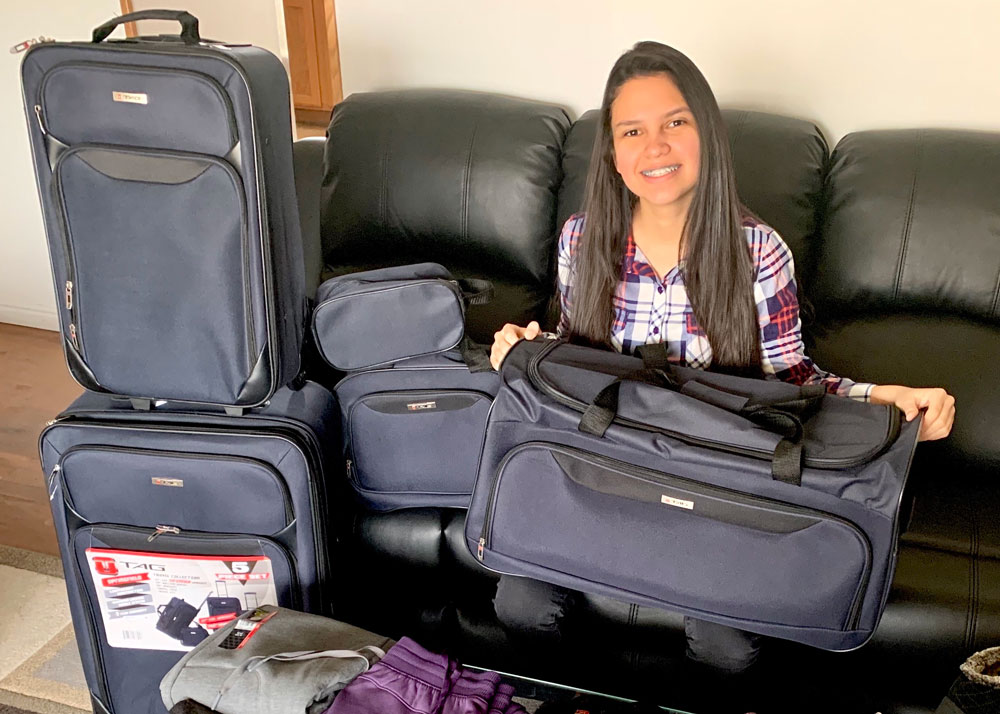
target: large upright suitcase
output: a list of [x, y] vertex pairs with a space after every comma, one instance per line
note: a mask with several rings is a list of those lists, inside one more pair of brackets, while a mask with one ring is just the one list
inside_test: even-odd
[[158, 695], [158, 682], [183, 654], [242, 610], [270, 604], [326, 615], [330, 600], [325, 526], [330, 503], [323, 475], [324, 449], [336, 440], [338, 412], [331, 392], [309, 381], [299, 389], [281, 388], [265, 408], [237, 417], [216, 413], [132, 409], [128, 402], [88, 392], [43, 430], [40, 440], [41, 461], [47, 475], [52, 512], [60, 546], [74, 628], [95, 711], [124, 714], [164, 711]]
[[[288, 79], [280, 60], [261, 48], [200, 41], [197, 20], [185, 11], [144, 11], [116, 18], [95, 30], [92, 42], [42, 43], [27, 51], [21, 70], [28, 127], [55, 284], [64, 349], [71, 374], [86, 389], [137, 398], [141, 403], [161, 399], [244, 408], [262, 405], [276, 389], [296, 378], [307, 311], [299, 221], [293, 179]], [[181, 35], [105, 41], [117, 24], [149, 18], [179, 20]]]
[[545, 339], [516, 343], [502, 364], [500, 389], [489, 417], [480, 470], [466, 522], [465, 539], [472, 553], [488, 568], [636, 603], [673, 610], [701, 619], [831, 650], [858, 648], [871, 637], [883, 611], [892, 580], [903, 520], [903, 492], [919, 432], [919, 418], [906, 423], [895, 406], [870, 404], [825, 394], [824, 389], [713, 373], [668, 365], [662, 345], [649, 346], [648, 360]]

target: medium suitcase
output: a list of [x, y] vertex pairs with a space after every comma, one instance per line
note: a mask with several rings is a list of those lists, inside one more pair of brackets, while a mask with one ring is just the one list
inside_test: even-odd
[[664, 355], [650, 361], [545, 339], [517, 343], [503, 362], [500, 389], [489, 418], [479, 474], [466, 522], [467, 547], [486, 567], [639, 604], [660, 607], [737, 628], [837, 651], [859, 647], [872, 635], [882, 613], [895, 569], [904, 488], [919, 433], [919, 420], [902, 422], [899, 409], [825, 395], [824, 390], [669, 366]]
[[324, 447], [336, 439], [338, 412], [331, 392], [308, 381], [300, 389], [280, 388], [265, 408], [237, 417], [216, 413], [132, 409], [128, 401], [86, 392], [42, 432], [40, 446], [79, 649], [96, 711], [117, 714], [164, 711], [157, 695], [159, 680], [186, 651], [246, 609], [269, 603], [325, 615], [329, 602], [326, 525], [329, 502], [323, 477]]
[[475, 482], [488, 414], [499, 385], [499, 375], [493, 371], [472, 371], [458, 350], [400, 361], [388, 367], [349, 373], [333, 388], [340, 406], [345, 464], [348, 480], [363, 503], [374, 510], [388, 510], [407, 507], [467, 507]]
[[[151, 10], [118, 17], [95, 30], [92, 42], [41, 43], [27, 51], [21, 69], [24, 105], [55, 284], [64, 351], [71, 374], [85, 389], [135, 398], [138, 406], [162, 399], [227, 406], [235, 410], [262, 405], [276, 389], [296, 378], [307, 312], [301, 239], [293, 177], [288, 79], [280, 60], [261, 48], [200, 41], [196, 19], [187, 12]], [[119, 23], [150, 18], [178, 20], [181, 36], [103, 41]]]

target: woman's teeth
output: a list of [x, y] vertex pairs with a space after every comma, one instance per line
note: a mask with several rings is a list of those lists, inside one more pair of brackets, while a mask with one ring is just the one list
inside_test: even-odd
[[640, 172], [645, 176], [654, 178], [663, 176], [673, 172], [679, 168], [679, 165], [673, 165], [671, 166], [654, 169]]

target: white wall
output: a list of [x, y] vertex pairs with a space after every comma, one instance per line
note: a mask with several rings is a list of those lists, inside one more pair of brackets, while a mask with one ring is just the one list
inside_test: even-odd
[[0, 321], [58, 330], [54, 295], [44, 232], [25, 125], [25, 117], [20, 86], [20, 64], [23, 54], [11, 55], [7, 49], [22, 41], [42, 35], [62, 40], [89, 38], [92, 29], [120, 12], [118, 0], [46, 0], [42, 2], [5, 3], [0, 16], [0, 60], [4, 65], [0, 75], [0, 133], [3, 138], [3, 168], [0, 172], [0, 314]]
[[[287, 68], [288, 56], [282, 0], [132, 0], [133, 10], [138, 11], [146, 9], [167, 7], [186, 10], [199, 18], [199, 33], [204, 38], [228, 42], [249, 43], [266, 49], [281, 58]], [[175, 22], [159, 21], [144, 21], [138, 25], [139, 34], [177, 33], [179, 25]]]
[[638, 40], [653, 39], [672, 45], [689, 55], [705, 74], [723, 106], [773, 111], [816, 121], [832, 144], [848, 132], [864, 129], [938, 126], [1000, 130], [1000, 41], [1000, 3], [995, 0], [839, 0], [833, 3], [816, 0], [704, 0], [700, 3], [653, 0], [608, 1], [594, 0], [377, 0], [336, 0], [344, 93], [399, 87], [444, 87], [478, 89], [561, 103], [575, 116], [598, 105], [606, 76], [616, 57]]

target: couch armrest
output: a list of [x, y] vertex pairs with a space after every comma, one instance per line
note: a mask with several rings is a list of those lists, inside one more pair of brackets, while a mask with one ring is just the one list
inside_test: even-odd
[[306, 294], [312, 299], [315, 295], [324, 266], [320, 234], [320, 190], [323, 174], [323, 156], [325, 141], [324, 137], [310, 137], [293, 142], [293, 164], [303, 244]]

